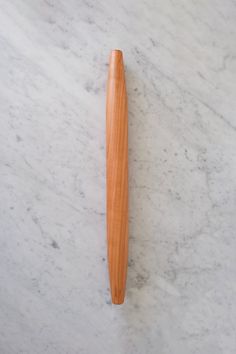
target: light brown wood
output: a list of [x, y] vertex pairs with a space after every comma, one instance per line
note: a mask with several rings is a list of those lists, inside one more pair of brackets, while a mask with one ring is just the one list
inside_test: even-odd
[[127, 100], [124, 69], [122, 52], [119, 50], [112, 50], [110, 57], [107, 90], [106, 123], [106, 143], [107, 165], [107, 232], [108, 254], [108, 262], [112, 303], [117, 304], [121, 304], [124, 302], [127, 272], [128, 250], [128, 123]]

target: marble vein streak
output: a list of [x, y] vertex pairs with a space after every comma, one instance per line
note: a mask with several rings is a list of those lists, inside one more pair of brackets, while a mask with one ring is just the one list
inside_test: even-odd
[[[236, 3], [232, 0], [167, 0], [121, 1], [70, 0], [0, 1], [0, 165], [0, 354], [7, 354], [196, 354], [236, 354], [236, 236], [236, 45]], [[124, 51], [129, 102], [129, 147], [130, 245], [126, 303], [121, 307], [111, 305], [107, 270], [105, 220], [105, 91], [109, 51], [118, 47]]]

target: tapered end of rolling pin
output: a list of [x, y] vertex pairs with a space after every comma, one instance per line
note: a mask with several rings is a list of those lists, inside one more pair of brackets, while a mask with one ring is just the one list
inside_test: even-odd
[[119, 79], [117, 80], [123, 79], [124, 81], [124, 69], [123, 58], [123, 54], [121, 50], [116, 49], [111, 51], [109, 65], [109, 74], [108, 81], [112, 79]]
[[121, 50], [113, 50], [110, 56], [107, 89], [106, 124], [106, 133], [107, 173], [107, 232], [108, 260], [110, 283], [111, 295], [113, 304], [121, 304], [124, 302], [126, 282], [128, 254], [128, 128], [127, 101], [123, 60], [123, 56]]

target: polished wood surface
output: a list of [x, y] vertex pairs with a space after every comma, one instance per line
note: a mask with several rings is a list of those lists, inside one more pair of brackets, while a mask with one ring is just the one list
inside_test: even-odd
[[117, 304], [121, 304], [124, 302], [127, 271], [128, 249], [128, 125], [127, 102], [123, 56], [121, 50], [112, 50], [110, 57], [107, 90], [106, 123], [106, 143], [107, 165], [107, 232], [108, 254], [108, 262], [112, 303]]

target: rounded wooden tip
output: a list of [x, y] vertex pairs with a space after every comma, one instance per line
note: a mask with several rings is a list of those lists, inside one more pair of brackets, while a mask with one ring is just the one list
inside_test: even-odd
[[121, 50], [115, 49], [111, 51], [109, 63], [109, 78], [112, 79], [119, 79], [123, 78], [124, 74], [124, 73], [123, 54]]
[[124, 302], [124, 298], [120, 299], [115, 300], [117, 299], [112, 300], [112, 304], [117, 305], [122, 305]]
[[122, 63], [123, 61], [123, 54], [121, 50], [120, 50], [114, 49], [116, 50], [112, 50], [110, 56], [110, 65], [118, 65]]
[[118, 49], [115, 49], [111, 51], [111, 55], [116, 55], [114, 56], [121, 55], [122, 56], [123, 55], [122, 51]]
[[124, 303], [125, 295], [125, 289], [123, 288], [121, 289], [111, 288], [111, 292], [112, 304], [119, 305], [120, 305]]

